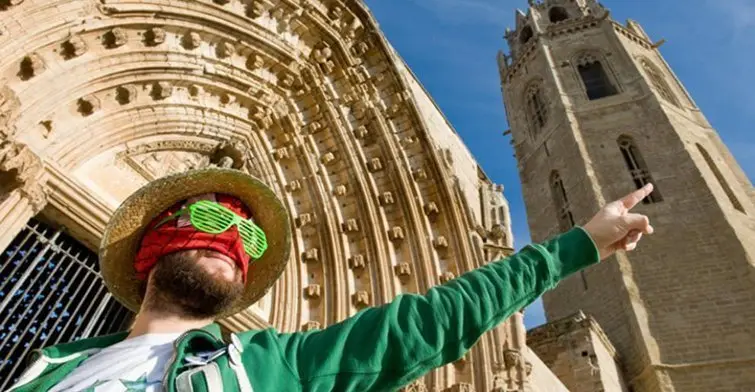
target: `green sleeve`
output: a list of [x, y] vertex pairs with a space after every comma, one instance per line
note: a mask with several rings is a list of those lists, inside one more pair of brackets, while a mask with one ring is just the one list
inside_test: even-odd
[[567, 276], [599, 261], [598, 251], [587, 233], [578, 227], [541, 244], [529, 245], [516, 254], [506, 259], [490, 263], [467, 273], [445, 284], [433, 287], [425, 295], [407, 294], [399, 295], [391, 302], [382, 306], [367, 309], [344, 321], [319, 331], [276, 335], [284, 358], [301, 381], [304, 391], [372, 391], [395, 390], [435, 368], [454, 361], [470, 349], [483, 334], [532, 302]]

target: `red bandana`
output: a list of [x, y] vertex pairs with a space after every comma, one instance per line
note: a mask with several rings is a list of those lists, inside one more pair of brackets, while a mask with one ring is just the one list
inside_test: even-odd
[[252, 215], [240, 200], [231, 196], [218, 194], [200, 196], [177, 203], [161, 214], [150, 223], [141, 241], [141, 245], [135, 259], [134, 266], [138, 279], [145, 280], [149, 273], [161, 256], [184, 250], [209, 249], [223, 254], [233, 259], [241, 270], [243, 281], [246, 282], [249, 261], [250, 257], [244, 250], [243, 243], [236, 227], [235, 226], [225, 232], [216, 235], [197, 231], [188, 220], [188, 215], [184, 215], [176, 219], [170, 220], [157, 228], [153, 227], [159, 222], [178, 211], [183, 207], [201, 199], [208, 199], [213, 200], [226, 207], [243, 217], [248, 218]]

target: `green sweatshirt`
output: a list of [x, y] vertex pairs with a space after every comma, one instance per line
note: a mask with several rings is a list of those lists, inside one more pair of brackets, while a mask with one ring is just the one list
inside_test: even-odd
[[[383, 306], [365, 309], [352, 317], [322, 330], [281, 334], [273, 329], [247, 331], [233, 336], [232, 342], [223, 342], [217, 324], [186, 332], [176, 340], [174, 357], [164, 380], [165, 391], [240, 391], [244, 392], [319, 391], [395, 391], [435, 368], [459, 359], [487, 332], [570, 275], [599, 261], [598, 251], [586, 232], [578, 227], [541, 244], [529, 245], [513, 256], [486, 265], [429, 290], [426, 295], [402, 294]], [[125, 338], [128, 332], [88, 339], [46, 348], [36, 353], [36, 360], [11, 392], [46, 391], [61, 380], [90, 355]], [[203, 366], [186, 367], [186, 356], [209, 350], [220, 350], [225, 353]]]

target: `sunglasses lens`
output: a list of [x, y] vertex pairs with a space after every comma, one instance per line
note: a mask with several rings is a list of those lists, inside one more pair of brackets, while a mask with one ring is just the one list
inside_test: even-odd
[[191, 216], [192, 224], [198, 229], [213, 234], [219, 234], [229, 229], [234, 222], [235, 218], [235, 214], [231, 211], [220, 205], [210, 202], [201, 201], [192, 205]]
[[246, 251], [250, 256], [256, 259], [260, 258], [267, 248], [267, 241], [264, 233], [260, 228], [250, 221], [246, 220], [242, 220], [238, 225], [240, 234]]

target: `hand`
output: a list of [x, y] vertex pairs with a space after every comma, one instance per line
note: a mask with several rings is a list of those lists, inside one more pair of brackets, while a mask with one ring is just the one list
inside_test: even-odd
[[643, 234], [653, 234], [653, 228], [650, 224], [647, 216], [630, 212], [630, 210], [651, 193], [653, 189], [652, 183], [618, 200], [608, 204], [587, 223], [583, 227], [591, 237], [599, 250], [601, 261], [620, 250], [631, 251], [635, 249]]

